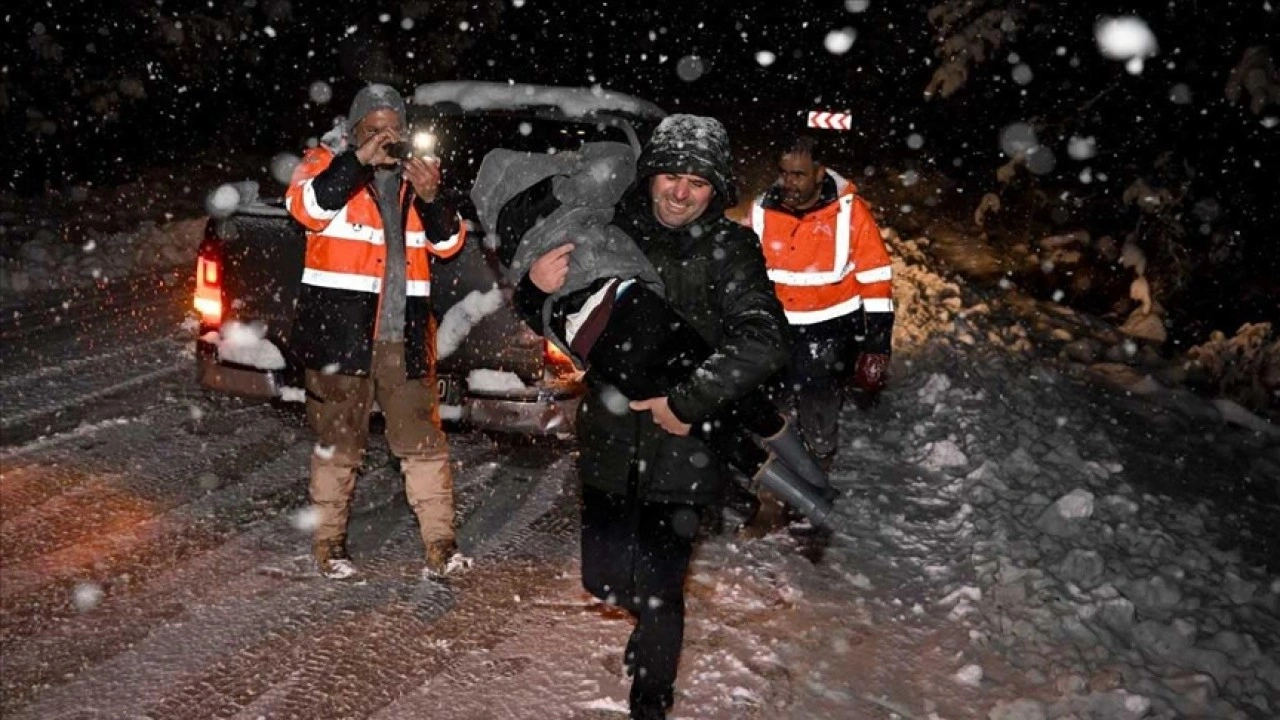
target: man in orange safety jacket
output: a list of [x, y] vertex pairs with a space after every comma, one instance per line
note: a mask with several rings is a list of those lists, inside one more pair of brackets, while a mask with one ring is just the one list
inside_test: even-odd
[[[825, 166], [821, 145], [814, 137], [801, 135], [784, 145], [779, 160], [779, 179], [753, 203], [748, 220], [760, 238], [770, 279], [783, 306], [791, 333], [791, 357], [784, 396], [789, 396], [804, 439], [829, 469], [838, 448], [838, 418], [844, 402], [846, 384], [851, 380], [860, 406], [868, 407], [885, 385], [894, 319], [891, 261], [875, 221], [853, 184]], [[770, 514], [781, 510], [764, 502], [756, 519], [761, 523], [777, 522]]]
[[348, 116], [343, 150], [322, 146], [308, 150], [295, 171], [286, 195], [287, 210], [307, 231], [305, 263], [292, 340], [305, 368], [307, 419], [319, 438], [311, 460], [310, 494], [315, 514], [312, 549], [320, 573], [337, 580], [357, 574], [345, 544], [356, 475], [367, 443], [370, 412], [376, 400], [385, 418], [388, 446], [401, 461], [408, 501], [416, 515], [426, 553], [426, 571], [434, 575], [445, 571], [455, 554], [453, 489], [445, 436], [441, 430], [434, 375], [435, 342], [430, 303], [429, 254], [447, 258], [461, 250], [466, 232], [455, 209], [437, 195], [442, 180], [438, 160], [402, 155], [406, 121], [405, 103], [395, 88], [370, 84], [357, 93]]

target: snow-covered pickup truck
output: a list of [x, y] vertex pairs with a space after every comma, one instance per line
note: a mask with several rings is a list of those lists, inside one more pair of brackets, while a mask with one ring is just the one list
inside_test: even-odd
[[[585, 142], [607, 140], [630, 143], [636, 150], [665, 113], [652, 103], [622, 94], [595, 89], [475, 82], [446, 82], [418, 86], [409, 105], [409, 133], [415, 147], [441, 157], [447, 191], [468, 223], [468, 239], [463, 251], [447, 261], [433, 259], [431, 295], [438, 327], [438, 386], [444, 418], [484, 429], [522, 433], [564, 435], [571, 432], [575, 407], [582, 394], [580, 376], [567, 359], [523, 324], [510, 308], [511, 289], [491, 244], [485, 241], [468, 193], [483, 156], [496, 146], [539, 153], [575, 149]], [[289, 342], [302, 272], [305, 240], [301, 227], [288, 216], [280, 200], [237, 205], [228, 215], [209, 219], [198, 255], [194, 304], [199, 320], [197, 347], [198, 382], [208, 389], [240, 395], [302, 401], [302, 370]]]

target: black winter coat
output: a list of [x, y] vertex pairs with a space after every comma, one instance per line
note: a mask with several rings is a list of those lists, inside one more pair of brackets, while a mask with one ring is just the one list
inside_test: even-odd
[[[621, 202], [613, 223], [630, 235], [655, 267], [664, 284], [667, 301], [716, 349], [712, 356], [667, 394], [672, 411], [685, 423], [698, 423], [728, 402], [754, 389], [787, 364], [788, 353], [784, 338], [785, 318], [767, 274], [762, 253], [754, 232], [723, 217], [723, 205], [715, 200], [700, 220], [678, 229], [667, 228], [654, 219], [647, 183], [642, 181]], [[649, 413], [632, 413], [618, 391], [587, 371], [587, 394], [579, 408], [576, 424], [580, 450], [579, 467], [584, 484], [612, 493], [625, 494], [632, 490], [643, 500], [712, 504], [720, 499], [726, 471], [713, 453], [698, 438], [673, 436], [654, 424]], [[516, 289], [516, 308], [531, 326], [541, 331], [540, 310], [544, 296], [526, 276]], [[634, 468], [635, 488], [628, 487]]]

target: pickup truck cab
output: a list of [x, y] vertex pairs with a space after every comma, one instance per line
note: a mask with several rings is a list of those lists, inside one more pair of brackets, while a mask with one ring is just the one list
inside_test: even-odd
[[[445, 192], [469, 225], [465, 249], [448, 260], [431, 259], [431, 295], [437, 326], [437, 383], [443, 418], [483, 429], [526, 434], [563, 436], [572, 432], [574, 412], [584, 389], [572, 362], [526, 327], [510, 307], [512, 288], [477, 218], [468, 193], [484, 154], [497, 147], [536, 152], [572, 151], [585, 142], [608, 140], [630, 143], [636, 152], [665, 112], [645, 100], [603, 90], [485, 82], [446, 82], [418, 86], [408, 106], [410, 136], [416, 150], [441, 158]], [[303, 401], [303, 370], [289, 343], [303, 268], [305, 235], [278, 199], [240, 205], [226, 217], [210, 218], [198, 253], [194, 305], [199, 318], [196, 359], [198, 383], [211, 390], [252, 397]]]

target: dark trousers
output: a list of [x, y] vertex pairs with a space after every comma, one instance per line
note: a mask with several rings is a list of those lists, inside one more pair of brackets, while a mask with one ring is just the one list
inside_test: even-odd
[[633, 699], [640, 695], [655, 697], [670, 693], [675, 681], [684, 632], [684, 585], [696, 529], [697, 505], [649, 502], [584, 486], [582, 493], [582, 574], [584, 587], [596, 597], [628, 610], [637, 620], [627, 647], [628, 663], [634, 672]]
[[848, 327], [847, 317], [811, 325], [791, 326], [790, 364], [776, 388], [776, 395], [795, 417], [802, 435], [814, 454], [823, 457], [834, 455], [838, 444], [838, 419], [846, 397], [848, 378], [852, 376], [854, 360], [858, 351], [858, 344]]

